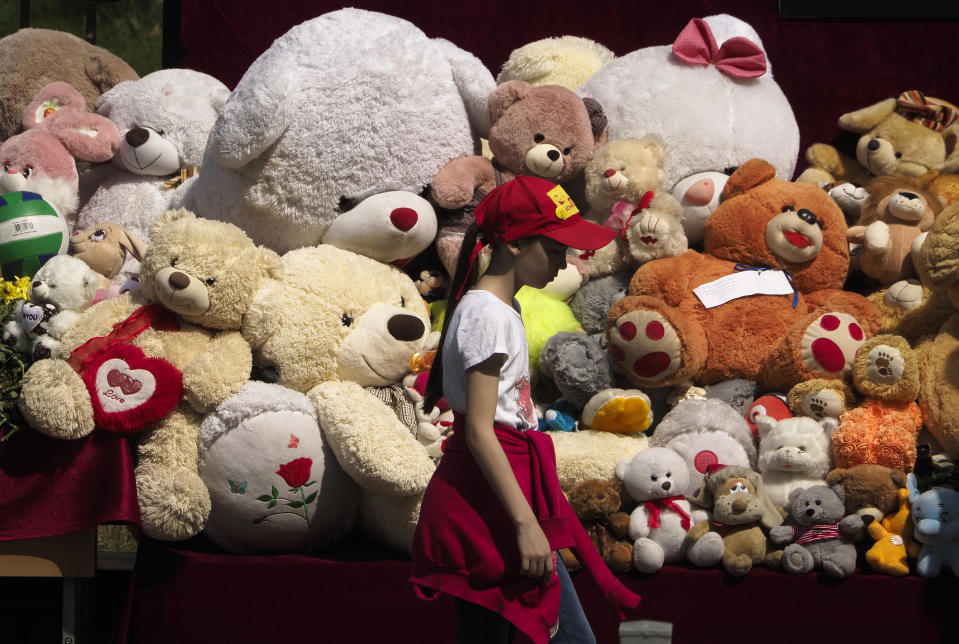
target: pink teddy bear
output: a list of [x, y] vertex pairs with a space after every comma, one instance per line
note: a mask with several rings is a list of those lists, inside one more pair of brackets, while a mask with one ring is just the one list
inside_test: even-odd
[[78, 207], [79, 179], [75, 159], [94, 162], [108, 161], [117, 152], [120, 142], [120, 134], [114, 123], [107, 118], [86, 111], [85, 100], [79, 92], [67, 83], [57, 81], [44, 86], [24, 111], [22, 124], [25, 131], [8, 139], [0, 145], [0, 194], [17, 191], [28, 191], [42, 195], [45, 200], [54, 205], [72, 229]]

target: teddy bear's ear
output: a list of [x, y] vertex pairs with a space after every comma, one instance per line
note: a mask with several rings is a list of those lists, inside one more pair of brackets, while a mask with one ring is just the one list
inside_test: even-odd
[[830, 489], [837, 495], [841, 503], [845, 504], [845, 492], [844, 488], [840, 485], [833, 485]]
[[758, 428], [761, 436], [764, 436], [770, 432], [777, 424], [777, 420], [769, 416], [764, 415], [760, 415], [755, 417], [754, 421]]
[[262, 278], [269, 278], [277, 280], [282, 279], [284, 272], [284, 266], [280, 255], [274, 251], [265, 247], [256, 247], [253, 251], [255, 254], [255, 259], [260, 269]]
[[185, 209], [167, 210], [157, 216], [150, 228], [149, 232], [149, 236], [152, 242], [161, 234], [162, 229], [171, 223], [183, 219], [192, 218], [196, 218], [195, 214]]
[[101, 116], [109, 117], [117, 97], [125, 90], [124, 86], [128, 86], [133, 81], [121, 81], [99, 96], [95, 104], [94, 111]]
[[213, 109], [218, 113], [220, 112], [231, 94], [230, 90], [227, 87], [218, 85], [212, 89], [210, 98]]
[[793, 503], [800, 495], [804, 490], [804, 488], [798, 487], [793, 489], [789, 492], [788, 499], [788, 505], [792, 505]]
[[498, 121], [508, 108], [529, 94], [531, 87], [529, 84], [523, 81], [513, 80], [515, 81], [508, 81], [497, 87], [490, 96], [489, 101], [489, 110], [492, 122]]
[[907, 477], [906, 473], [900, 470], [896, 469], [892, 469], [890, 472], [890, 477], [892, 481], [897, 487], [902, 488], [907, 487]]
[[833, 435], [838, 427], [838, 423], [837, 419], [827, 416], [819, 421], [820, 426], [822, 427], [827, 437], [831, 440]]
[[650, 154], [657, 165], [662, 166], [664, 163], [666, 155], [666, 146], [664, 141], [657, 135], [647, 135], [638, 140], [642, 145]]
[[848, 474], [848, 470], [843, 468], [836, 468], [829, 472], [826, 477], [826, 482], [829, 486], [840, 484], [844, 481]]
[[620, 481], [624, 481], [629, 465], [632, 460], [632, 457], [628, 457], [622, 459], [618, 461], [615, 467], [615, 475]]
[[959, 173], [959, 146], [957, 146], [957, 139], [959, 139], [959, 123], [954, 123], [943, 130], [942, 134], [946, 147], [946, 153], [947, 157], [943, 164], [939, 167], [940, 171], [952, 174]]
[[591, 128], [594, 138], [594, 143], [595, 147], [599, 147], [605, 143], [608, 137], [608, 120], [601, 104], [595, 98], [589, 97], [585, 97], [583, 102], [590, 120]]
[[45, 85], [23, 111], [22, 124], [24, 130], [42, 126], [49, 131], [51, 125], [66, 107], [66, 113], [86, 113], [86, 105], [83, 96], [70, 84], [60, 81], [56, 81]]
[[776, 168], [763, 159], [750, 159], [741, 165], [730, 177], [724, 187], [720, 198], [721, 202], [750, 190], [776, 177]]
[[838, 122], [840, 128], [844, 130], [862, 134], [872, 129], [893, 113], [897, 104], [897, 99], [889, 98], [869, 106], [840, 116]]

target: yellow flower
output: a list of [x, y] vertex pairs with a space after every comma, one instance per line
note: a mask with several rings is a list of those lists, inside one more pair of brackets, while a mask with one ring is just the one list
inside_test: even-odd
[[28, 299], [29, 295], [31, 281], [31, 277], [18, 277], [11, 281], [5, 280], [0, 280], [0, 294], [5, 302], [9, 302], [13, 300], [22, 299]]

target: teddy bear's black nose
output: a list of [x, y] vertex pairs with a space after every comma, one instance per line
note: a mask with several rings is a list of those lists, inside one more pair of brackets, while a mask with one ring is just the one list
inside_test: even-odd
[[663, 482], [661, 486], [664, 490], [668, 491], [671, 487], [671, 482], [667, 480]]
[[144, 144], [149, 139], [149, 133], [145, 128], [139, 127], [135, 127], [128, 131], [125, 136], [126, 142], [132, 147], [138, 147]]
[[42, 283], [42, 282], [38, 280], [33, 282], [32, 285], [33, 288], [38, 288]]
[[549, 150], [547, 153], [547, 157], [552, 161], [556, 161], [560, 158], [560, 154], [559, 151], [554, 149], [555, 150]]
[[387, 328], [391, 336], [401, 341], [409, 341], [421, 338], [425, 330], [425, 325], [418, 317], [407, 314], [399, 314], [391, 317], [388, 321]]
[[875, 151], [879, 148], [880, 144], [878, 140], [876, 139], [872, 139], [868, 142], [867, 147], [869, 151]]
[[811, 508], [805, 510], [805, 514], [810, 517], [814, 515], [815, 514], [815, 510]]
[[908, 192], [899, 192], [899, 195], [904, 197], [905, 198], [910, 200], [915, 199], [919, 196], [914, 193]]
[[170, 286], [176, 289], [183, 289], [190, 285], [190, 277], [181, 272], [177, 271], [172, 273], [171, 273], [168, 279]]

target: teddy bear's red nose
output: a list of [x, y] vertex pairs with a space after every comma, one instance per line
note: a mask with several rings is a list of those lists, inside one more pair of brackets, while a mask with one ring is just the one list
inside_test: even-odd
[[395, 227], [404, 232], [409, 230], [417, 223], [418, 216], [415, 210], [411, 208], [402, 207], [393, 209], [390, 215], [390, 220]]
[[616, 174], [616, 170], [609, 168], [611, 169], [607, 169], [604, 173], [604, 177], [609, 178]]

